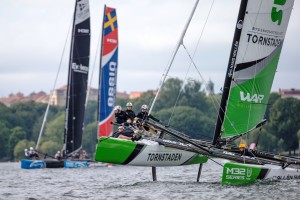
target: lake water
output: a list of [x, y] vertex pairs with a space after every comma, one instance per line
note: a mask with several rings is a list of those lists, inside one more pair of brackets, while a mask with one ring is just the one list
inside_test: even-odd
[[277, 199], [300, 200], [300, 180], [286, 181], [263, 181], [245, 186], [230, 186], [221, 184], [221, 179], [222, 167], [210, 161], [203, 166], [202, 175], [198, 184], [196, 180], [198, 169], [198, 165], [183, 166], [177, 167], [163, 167], [157, 168], [157, 182], [152, 182], [151, 168], [143, 167], [117, 166], [109, 167], [92, 165], [88, 168], [68, 169], [64, 168], [56, 169], [44, 169], [26, 170], [20, 168], [20, 163], [0, 163], [0, 200], [12, 200], [25, 199], [31, 200], [38, 199], [54, 199], [58, 200], [81, 199], [142, 199], [148, 200], [181, 199], [230, 199], [234, 200], [247, 199]]

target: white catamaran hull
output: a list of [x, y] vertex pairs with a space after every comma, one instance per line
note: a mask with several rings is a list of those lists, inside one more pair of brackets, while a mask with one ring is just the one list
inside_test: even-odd
[[154, 167], [159, 166], [176, 166], [203, 163], [207, 162], [208, 158], [205, 156], [193, 152], [164, 146], [154, 141], [145, 139], [138, 141], [133, 142], [129, 140], [119, 139], [117, 138], [101, 137], [98, 143], [95, 158], [96, 161], [117, 164], [139, 166], [150, 166]]

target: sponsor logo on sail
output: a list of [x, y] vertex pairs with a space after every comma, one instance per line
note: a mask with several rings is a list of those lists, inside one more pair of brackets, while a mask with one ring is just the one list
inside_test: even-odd
[[236, 59], [238, 48], [239, 42], [238, 40], [234, 42], [233, 47], [233, 51], [230, 62], [230, 67], [229, 65], [228, 70], [227, 77], [231, 78], [233, 74], [233, 71]]
[[113, 107], [114, 106], [116, 89], [116, 81], [117, 67], [117, 63], [113, 61], [112, 60], [109, 64], [109, 80], [108, 85], [109, 83], [108, 94], [107, 104], [109, 107]]
[[89, 33], [89, 29], [78, 29], [78, 33], [87, 33], [85, 34]]
[[283, 13], [282, 9], [281, 8], [285, 5], [286, 1], [287, 0], [276, 0], [278, 1], [274, 1], [274, 6], [272, 7], [271, 18], [273, 22], [280, 26], [282, 21]]
[[107, 38], [107, 42], [109, 43], [116, 44], [118, 43], [117, 39]]
[[75, 63], [72, 63], [72, 69], [76, 72], [83, 73], [87, 74], [88, 72], [88, 67], [86, 66], [81, 65], [83, 64], [79, 64], [79, 65]]
[[240, 97], [241, 101], [253, 102], [258, 103], [262, 103], [263, 98], [264, 100], [264, 95], [258, 94], [253, 94], [252, 97], [250, 93], [248, 93], [247, 92], [246, 97], [243, 91], [240, 91]]
[[247, 33], [247, 38], [248, 36], [247, 42], [250, 43], [266, 46], [275, 47], [279, 46], [282, 42], [282, 39], [278, 38], [274, 38], [274, 37], [259, 35], [257, 34]]
[[243, 25], [243, 20], [239, 20], [237, 24], [237, 29], [242, 29]]

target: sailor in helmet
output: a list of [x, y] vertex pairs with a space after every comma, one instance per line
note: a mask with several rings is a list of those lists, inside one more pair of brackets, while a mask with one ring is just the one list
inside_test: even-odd
[[126, 118], [131, 120], [132, 123], [133, 121], [136, 116], [135, 112], [132, 110], [132, 104], [133, 103], [129, 102], [126, 104], [126, 108], [125, 112], [127, 116], [128, 117]]
[[39, 155], [37, 153], [34, 149], [35, 148], [31, 147], [29, 149], [28, 156], [29, 158], [34, 159], [39, 159]]
[[24, 153], [26, 158], [29, 158], [29, 154], [28, 149], [24, 149]]
[[157, 119], [150, 114], [148, 114], [148, 106], [145, 104], [141, 106], [141, 110], [137, 115], [138, 118], [142, 120], [149, 119], [149, 118], [157, 122], [161, 121]]
[[115, 106], [114, 110], [115, 114], [116, 123], [121, 124], [125, 123], [127, 121], [127, 117], [126, 112], [122, 111], [122, 107], [120, 105], [116, 105], [118, 106]]
[[55, 153], [55, 158], [59, 160], [62, 159], [62, 156], [60, 151], [57, 151], [56, 155]]
[[124, 128], [124, 126], [119, 126], [117, 131], [113, 133], [112, 137], [117, 138], [118, 138], [121, 133], [123, 132]]
[[239, 145], [240, 155], [243, 156], [253, 157], [254, 155], [251, 150], [250, 151], [247, 147], [246, 149], [246, 144], [243, 142], [242, 141]]

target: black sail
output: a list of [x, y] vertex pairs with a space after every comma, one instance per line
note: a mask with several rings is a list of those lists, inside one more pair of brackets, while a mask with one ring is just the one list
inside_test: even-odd
[[88, 0], [77, 0], [75, 6], [72, 35], [70, 57], [69, 65], [68, 84], [66, 102], [66, 115], [65, 119], [64, 142], [64, 155], [69, 156], [81, 150], [82, 144], [82, 137], [84, 125], [85, 104], [86, 100], [88, 79], [89, 64], [90, 44], [90, 21], [89, 4]]

